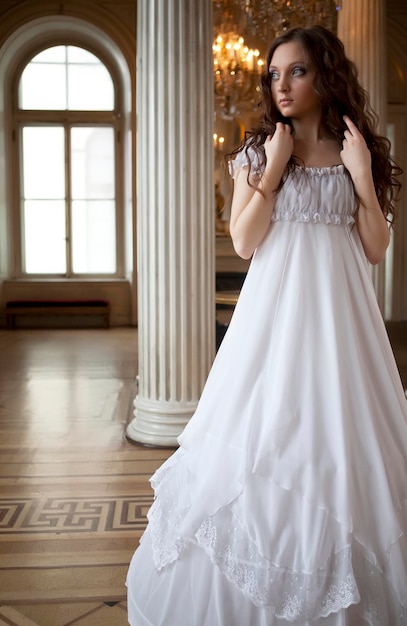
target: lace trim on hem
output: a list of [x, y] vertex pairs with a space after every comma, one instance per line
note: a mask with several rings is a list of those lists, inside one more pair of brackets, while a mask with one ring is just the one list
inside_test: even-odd
[[[167, 465], [160, 468], [151, 481], [159, 493], [148, 514], [155, 568], [159, 571], [179, 558], [188, 543], [192, 542], [199, 548], [204, 550], [211, 562], [257, 606], [271, 611], [276, 617], [300, 624], [307, 620], [322, 618], [356, 604], [358, 614], [371, 626], [400, 626], [407, 623], [407, 611], [403, 602], [392, 589], [390, 580], [384, 583], [386, 576], [369, 558], [362, 545], [356, 539], [333, 554], [323, 568], [307, 572], [285, 568], [275, 564], [259, 552], [256, 542], [248, 536], [246, 529], [241, 526], [229, 507], [222, 508], [199, 523], [198, 530], [183, 536], [179, 531], [191, 507], [189, 501], [180, 501], [178, 489], [174, 493], [171, 474], [176, 462], [172, 458]], [[385, 607], [392, 613], [387, 614]]]
[[[261, 563], [251, 564], [247, 561], [239, 560], [234, 553], [231, 544], [219, 545], [217, 529], [209, 517], [201, 525], [195, 536], [198, 544], [205, 550], [211, 560], [230, 581], [238, 586], [243, 593], [257, 606], [271, 609], [276, 617], [292, 622], [323, 617], [360, 602], [360, 598], [355, 579], [352, 573], [348, 573], [343, 579], [330, 584], [326, 590], [322, 589], [326, 583], [326, 573], [321, 571], [319, 578], [320, 590], [311, 589], [310, 581], [306, 579], [311, 577], [316, 581], [316, 575], [300, 575], [296, 572], [280, 571], [271, 564]], [[291, 586], [303, 592], [301, 597], [283, 590]], [[310, 596], [313, 590], [316, 601], [306, 600], [305, 596]], [[275, 574], [279, 574], [279, 580], [272, 578]], [[261, 584], [257, 579], [261, 570]], [[272, 594], [272, 585], [275, 581], [275, 588]], [[278, 588], [282, 587], [282, 594]]]
[[[246, 556], [237, 556], [230, 542], [219, 536], [217, 528], [210, 517], [203, 521], [191, 542], [195, 543], [197, 547], [204, 550], [212, 562], [254, 605], [271, 611], [277, 618], [300, 624], [307, 620], [324, 618], [333, 613], [348, 609], [351, 605], [358, 605], [358, 614], [371, 626], [394, 626], [406, 623], [407, 610], [393, 597], [394, 609], [399, 613], [397, 621], [391, 621], [383, 612], [388, 600], [386, 589], [383, 585], [383, 576], [365, 556], [354, 545], [355, 555], [351, 556], [352, 548], [347, 547], [339, 554], [334, 554], [325, 569], [307, 574], [275, 566], [257, 552], [253, 541], [249, 542]], [[178, 559], [186, 544], [182, 538], [173, 534], [177, 525], [171, 517], [165, 514], [156, 499], [149, 514], [151, 537], [156, 570], [160, 571]], [[176, 516], [180, 521], [184, 517], [185, 511]], [[353, 563], [359, 571], [353, 571]], [[362, 588], [358, 587], [356, 580], [361, 584]]]
[[[170, 528], [174, 529], [184, 516], [186, 510], [175, 507], [173, 511], [166, 509], [166, 515], [164, 515], [164, 508], [160, 503], [159, 499], [156, 497], [147, 515], [151, 532], [154, 563], [157, 571], [161, 571], [165, 566], [177, 560], [183, 548], [183, 540], [179, 537], [175, 537], [169, 532]], [[167, 476], [172, 470], [173, 458], [170, 458], [167, 464], [160, 467], [151, 479], [151, 483], [154, 489], [158, 489], [158, 484], [165, 480]]]

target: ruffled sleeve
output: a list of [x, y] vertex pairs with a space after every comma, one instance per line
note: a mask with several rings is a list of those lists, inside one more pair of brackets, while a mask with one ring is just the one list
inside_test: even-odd
[[264, 165], [261, 164], [259, 155], [252, 147], [248, 147], [246, 151], [245, 147], [237, 154], [235, 159], [229, 162], [229, 172], [232, 177], [235, 178], [238, 170], [244, 167], [248, 167], [250, 161], [252, 173], [259, 176], [263, 173], [264, 169]]

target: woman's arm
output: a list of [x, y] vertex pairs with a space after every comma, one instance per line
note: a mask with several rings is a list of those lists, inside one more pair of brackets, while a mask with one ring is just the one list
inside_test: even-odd
[[366, 256], [370, 263], [377, 264], [383, 260], [390, 241], [390, 235], [388, 225], [378, 201], [373, 180], [371, 166], [371, 155], [361, 134], [349, 118], [344, 118], [348, 128], [345, 135], [341, 157], [344, 164], [351, 174], [355, 189], [360, 201], [356, 222], [358, 230]]
[[369, 180], [369, 174], [359, 179], [354, 180], [355, 188], [360, 200], [360, 204], [356, 220], [358, 230], [365, 253], [370, 263], [374, 265], [379, 263], [384, 259], [386, 251], [390, 241], [390, 235], [389, 228], [378, 201], [374, 187], [373, 180]]
[[249, 259], [268, 231], [275, 203], [277, 189], [281, 180], [284, 170], [293, 150], [293, 140], [290, 127], [278, 122], [274, 136], [268, 137], [264, 145], [266, 154], [266, 164], [264, 172], [260, 179], [253, 176], [250, 181], [256, 188], [251, 187], [247, 181], [247, 168], [242, 168], [236, 175], [231, 211], [230, 232], [236, 253], [244, 259]]

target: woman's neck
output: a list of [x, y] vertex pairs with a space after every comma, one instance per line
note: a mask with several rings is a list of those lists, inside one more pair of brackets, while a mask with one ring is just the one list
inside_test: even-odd
[[303, 164], [308, 167], [330, 167], [341, 163], [340, 154], [341, 146], [335, 137], [324, 128], [320, 123], [310, 124], [311, 123], [303, 124], [293, 120], [293, 129], [294, 146], [293, 155]]

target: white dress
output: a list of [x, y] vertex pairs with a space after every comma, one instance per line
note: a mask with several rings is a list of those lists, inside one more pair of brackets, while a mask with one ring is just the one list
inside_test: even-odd
[[149, 524], [130, 565], [127, 578], [129, 622], [133, 626], [365, 626], [407, 626], [407, 402], [373, 288], [369, 268], [354, 222], [355, 202], [351, 183], [343, 165], [328, 168], [295, 168], [280, 191], [268, 233], [254, 255], [231, 322], [212, 367], [195, 414], [179, 439], [180, 447], [151, 478], [156, 497], [149, 513]]

